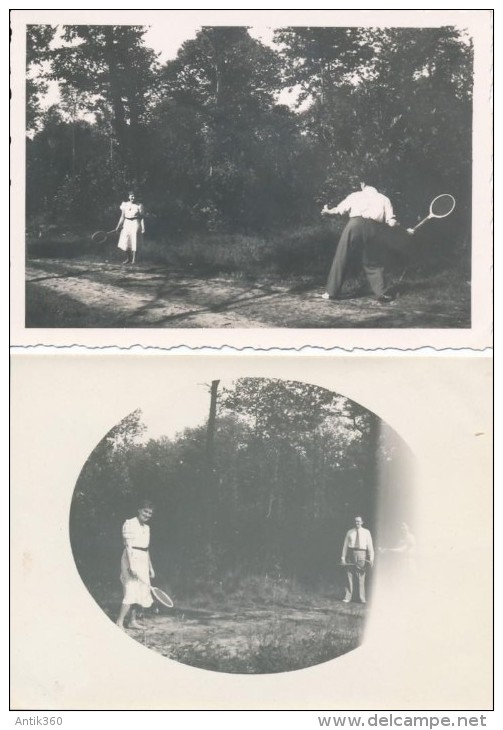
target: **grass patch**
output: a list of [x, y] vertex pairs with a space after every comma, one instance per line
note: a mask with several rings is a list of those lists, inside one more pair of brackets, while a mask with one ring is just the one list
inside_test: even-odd
[[197, 274], [212, 275], [233, 275], [254, 280], [268, 276], [279, 277], [302, 273], [309, 273], [315, 275], [324, 274], [333, 254], [338, 234], [331, 226], [324, 224], [315, 226], [307, 226], [270, 237], [266, 237], [238, 234], [211, 235], [205, 234], [195, 234], [184, 239], [160, 241], [147, 238], [143, 243], [140, 255], [142, 260], [173, 267]]
[[197, 668], [227, 673], [248, 674], [268, 674], [299, 670], [332, 660], [358, 647], [361, 642], [362, 628], [359, 624], [351, 628], [338, 628], [334, 626], [320, 631], [304, 628], [295, 630], [279, 621], [271, 620], [269, 626], [251, 630], [247, 642], [237, 651], [219, 642], [209, 639], [191, 644], [176, 645], [161, 653], [171, 659]]
[[[324, 222], [320, 224], [306, 226], [266, 237], [257, 235], [233, 234], [213, 234], [203, 233], [173, 238], [152, 238], [147, 235], [138, 250], [138, 262], [143, 263], [154, 263], [197, 275], [228, 275], [255, 280], [265, 276], [280, 277], [302, 274], [325, 275], [333, 255], [338, 237], [343, 226], [340, 222]], [[54, 231], [50, 237], [41, 240], [30, 238], [27, 242], [28, 258], [48, 258], [79, 259], [99, 261], [113, 257], [117, 247], [117, 238], [112, 237], [104, 244], [100, 246], [93, 243], [90, 237], [78, 233]]]
[[[137, 256], [139, 264], [156, 264], [189, 275], [210, 277], [220, 275], [253, 281], [266, 279], [289, 281], [326, 280], [339, 237], [345, 225], [346, 220], [325, 220], [320, 222], [283, 231], [276, 231], [267, 236], [236, 233], [232, 234], [196, 233], [162, 238], [146, 236], [139, 248]], [[428, 274], [454, 268], [466, 267], [469, 255], [452, 255], [452, 242], [445, 241], [443, 245], [435, 245], [427, 239], [411, 244], [406, 234], [398, 230], [389, 232], [389, 253], [386, 267], [390, 272], [402, 270], [407, 260], [412, 268]], [[28, 258], [78, 259], [97, 262], [108, 261], [118, 263], [123, 257], [123, 253], [117, 250], [117, 236], [112, 235], [104, 245], [93, 244], [90, 236], [80, 231], [55, 231], [48, 237], [41, 239], [29, 238], [27, 242]], [[356, 265], [355, 271], [361, 271], [361, 266]], [[355, 272], [348, 271], [349, 278]]]

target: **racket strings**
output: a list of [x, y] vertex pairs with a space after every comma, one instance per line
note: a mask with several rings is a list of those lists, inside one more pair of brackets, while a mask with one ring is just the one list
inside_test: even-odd
[[98, 243], [99, 244], [103, 243], [107, 241], [108, 237], [117, 232], [116, 229], [109, 231], [97, 231], [93, 233], [91, 237], [94, 243]]
[[450, 194], [444, 194], [439, 196], [432, 201], [431, 208], [431, 214], [436, 217], [445, 217], [451, 213], [455, 206], [455, 200]]
[[163, 605], [170, 608], [174, 605], [172, 600], [166, 592], [156, 587], [151, 587], [151, 591], [154, 597]]

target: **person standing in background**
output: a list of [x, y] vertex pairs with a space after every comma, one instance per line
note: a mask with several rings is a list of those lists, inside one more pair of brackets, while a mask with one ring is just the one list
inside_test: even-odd
[[416, 540], [407, 523], [402, 522], [400, 526], [400, 536], [397, 545], [393, 547], [378, 548], [379, 553], [390, 553], [397, 558], [395, 566], [402, 575], [402, 579], [407, 580], [414, 575], [416, 562]]
[[374, 560], [374, 551], [372, 537], [370, 531], [363, 527], [363, 519], [359, 514], [355, 518], [355, 527], [349, 530], [346, 535], [343, 546], [341, 558], [341, 563], [346, 566], [347, 585], [345, 595], [343, 602], [348, 603], [353, 600], [354, 586], [355, 578], [357, 578], [360, 603], [366, 604], [365, 583], [367, 565], [373, 566]]
[[135, 203], [136, 197], [134, 192], [130, 192], [128, 196], [128, 201], [124, 201], [120, 206], [121, 216], [115, 231], [121, 231], [118, 244], [119, 248], [127, 253], [127, 259], [122, 263], [129, 264], [134, 264], [138, 245], [145, 232], [144, 217], [144, 208], [142, 204]]

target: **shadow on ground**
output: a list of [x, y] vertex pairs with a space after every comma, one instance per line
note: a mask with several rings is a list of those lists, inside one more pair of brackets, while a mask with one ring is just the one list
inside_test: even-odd
[[126, 266], [103, 261], [38, 258], [26, 262], [26, 327], [105, 328], [258, 328], [271, 327], [312, 329], [323, 328], [462, 328], [470, 326], [470, 283], [463, 280], [460, 273], [445, 271], [426, 277], [412, 271], [395, 284], [397, 298], [393, 303], [381, 305], [361, 289], [361, 282], [348, 282], [347, 290], [340, 300], [329, 302], [322, 300], [323, 283], [306, 278], [284, 282], [275, 280], [258, 282], [227, 276], [202, 277], [163, 266], [144, 265]]

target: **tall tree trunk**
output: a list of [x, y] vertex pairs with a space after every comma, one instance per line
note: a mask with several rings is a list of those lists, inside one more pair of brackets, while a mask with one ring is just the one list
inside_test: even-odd
[[205, 517], [207, 529], [204, 541], [206, 546], [206, 553], [207, 575], [211, 579], [216, 568], [213, 549], [215, 528], [217, 522], [218, 504], [218, 494], [217, 481], [214, 469], [214, 441], [217, 406], [217, 400], [219, 380], [213, 380], [210, 389], [210, 405], [206, 435], [206, 477], [204, 487], [203, 503], [206, 508], [206, 513]]
[[206, 437], [206, 457], [208, 472], [213, 471], [214, 455], [214, 439], [216, 416], [218, 387], [220, 380], [213, 380], [211, 384], [210, 393], [210, 405]]
[[76, 171], [76, 120], [74, 115], [72, 122], [71, 134], [72, 154], [72, 177], [75, 177]]
[[105, 44], [104, 55], [109, 70], [110, 80], [110, 87], [113, 113], [112, 118], [112, 125], [116, 135], [121, 155], [130, 175], [135, 176], [136, 172], [134, 168], [131, 151], [129, 128], [126, 122], [126, 116], [125, 107], [122, 98], [122, 91], [117, 63], [116, 52], [114, 46], [114, 30], [112, 26], [107, 26], [104, 31], [105, 37]]
[[376, 518], [376, 508], [379, 498], [380, 479], [379, 454], [380, 428], [380, 419], [374, 414], [369, 412], [369, 422], [367, 468], [366, 481], [363, 498], [365, 502], [363, 506], [365, 510], [368, 510], [368, 516], [374, 519]]

